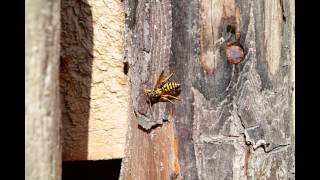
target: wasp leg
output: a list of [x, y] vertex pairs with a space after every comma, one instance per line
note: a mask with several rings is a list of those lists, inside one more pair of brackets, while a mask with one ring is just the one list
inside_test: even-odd
[[148, 105], [150, 114], [152, 118], [153, 119], [154, 119], [153, 114], [152, 107], [152, 103], [153, 102], [149, 101], [147, 103], [149, 106]]
[[152, 112], [152, 109], [151, 102], [147, 103], [149, 104], [150, 112]]
[[154, 119], [153, 114], [151, 103], [150, 101], [149, 105], [150, 109], [150, 113], [153, 120]]
[[162, 95], [167, 98], [167, 97], [172, 98], [177, 100], [181, 100], [180, 99], [174, 96], [170, 95]]
[[171, 100], [166, 97], [162, 96], [161, 99], [167, 101], [168, 101], [173, 104], [174, 104]]

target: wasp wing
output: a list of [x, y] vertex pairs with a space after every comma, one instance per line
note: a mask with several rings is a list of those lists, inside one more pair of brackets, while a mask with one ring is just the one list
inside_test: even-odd
[[154, 87], [154, 89], [157, 89], [161, 87], [164, 81], [164, 71], [163, 69], [161, 73], [158, 78], [158, 79], [155, 84]]

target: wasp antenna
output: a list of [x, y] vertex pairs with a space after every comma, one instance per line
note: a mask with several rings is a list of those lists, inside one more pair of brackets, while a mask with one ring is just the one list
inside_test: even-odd
[[163, 82], [166, 82], [167, 81], [172, 77], [173, 73], [171, 73], [168, 77], [163, 80]]

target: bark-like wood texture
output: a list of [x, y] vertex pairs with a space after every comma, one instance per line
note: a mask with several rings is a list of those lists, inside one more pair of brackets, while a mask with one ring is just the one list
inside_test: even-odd
[[129, 73], [131, 89], [130, 115], [128, 135], [126, 154], [127, 157], [123, 159], [123, 163], [121, 172], [120, 179], [165, 179], [177, 177], [179, 175], [178, 150], [178, 143], [175, 137], [174, 123], [163, 123], [163, 121], [172, 121], [173, 107], [171, 104], [160, 103], [154, 104], [151, 112], [146, 101], [146, 96], [144, 96], [144, 88], [151, 88], [161, 72], [164, 68], [166, 74], [169, 73], [169, 65], [172, 30], [172, 18], [171, 1], [167, 0], [159, 1], [154, 0], [150, 1], [125, 1], [126, 17], [126, 60], [129, 65]]
[[25, 118], [26, 122], [25, 127], [25, 178], [28, 180], [57, 180], [61, 179], [61, 155], [60, 132], [60, 124], [59, 85], [59, 61], [60, 39], [60, 16], [59, 12], [60, 6], [60, 1], [46, 0], [26, 0], [26, 45], [25, 43], [26, 50], [25, 81], [26, 85], [25, 90], [26, 99], [25, 106]]
[[[131, 1], [125, 0], [126, 22], [126, 60], [129, 64], [129, 74], [131, 93], [130, 125], [125, 159], [123, 161], [120, 179], [185, 179], [189, 180], [248, 179], [295, 179], [294, 140], [294, 54], [295, 34], [294, 1], [284, 0], [257, 1], [253, 0], [184, 0], [176, 1], [164, 0], [160, 1], [154, 0]], [[182, 84], [181, 101], [176, 101], [174, 105], [161, 102], [156, 104], [149, 110], [143, 90], [152, 86], [163, 68], [166, 74], [174, 72], [173, 80]], [[245, 57], [239, 64], [229, 64], [225, 54], [226, 42], [239, 42], [244, 49]]]
[[124, 71], [124, 66], [123, 62], [124, 54], [123, 40], [124, 26], [124, 15], [123, 2], [116, 0], [97, 0], [91, 1], [61, 0], [61, 22], [62, 26], [61, 35], [61, 57], [60, 88], [62, 96], [63, 150], [63, 160], [95, 160], [121, 158], [124, 156], [124, 149], [126, 133], [128, 125], [128, 97], [129, 92], [127, 76]]

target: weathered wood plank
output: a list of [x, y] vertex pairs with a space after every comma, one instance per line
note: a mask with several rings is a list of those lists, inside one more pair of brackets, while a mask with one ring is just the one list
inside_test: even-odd
[[[142, 179], [147, 179], [152, 176], [158, 177], [156, 173], [149, 173], [150, 169], [157, 172], [157, 166], [150, 166], [160, 163], [155, 159], [150, 160], [146, 154], [159, 150], [160, 146], [150, 148], [149, 144], [157, 142], [153, 141], [138, 146], [133, 143], [144, 142], [146, 138], [138, 137], [137, 132], [144, 133], [138, 129], [134, 121], [136, 115], [139, 124], [150, 132], [144, 136], [166, 129], [166, 122], [161, 126], [154, 126], [161, 123], [168, 113], [173, 115], [169, 123], [173, 125], [178, 144], [179, 169], [177, 179], [271, 179], [276, 177], [280, 179], [294, 179], [294, 116], [293, 112], [294, 68], [294, 2], [285, 0], [259, 1], [226, 0], [182, 1], [171, 1], [172, 13], [172, 34], [170, 59], [153, 61], [143, 47], [146, 42], [142, 35], [145, 29], [151, 29], [153, 23], [148, 23], [147, 28], [143, 29], [145, 23], [144, 6], [147, 2], [127, 1], [127, 57], [130, 67], [132, 110], [135, 114], [132, 118], [126, 162], [123, 167], [131, 167], [146, 155], [148, 162], [140, 168], [124, 168], [122, 172], [127, 177], [129, 172]], [[149, 115], [143, 94], [144, 84], [150, 85], [150, 73], [154, 83], [159, 68], [148, 68], [158, 63], [157, 67], [169, 64], [169, 72], [175, 72], [174, 79], [182, 84], [181, 102], [176, 102], [174, 106], [159, 104], [154, 107], [155, 116], [154, 120]], [[230, 41], [240, 43], [244, 49], [245, 57], [239, 64], [229, 64], [225, 54], [225, 44]], [[151, 45], [150, 53], [160, 51], [152, 48], [165, 48]], [[157, 53], [154, 58], [159, 58]], [[138, 154], [142, 151], [147, 153]], [[150, 40], [151, 44], [155, 42]]]
[[[178, 144], [177, 139], [175, 136], [175, 129], [173, 123], [165, 123], [153, 129], [149, 133], [142, 129], [143, 128], [138, 128], [137, 118], [133, 118], [130, 122], [129, 135], [127, 148], [126, 153], [126, 157], [123, 159], [120, 177], [121, 180], [151, 179], [159, 180], [174, 179], [178, 177], [180, 172], [180, 167], [178, 157]], [[173, 119], [169, 116], [169, 120]]]
[[169, 64], [172, 31], [171, 18], [171, 2], [167, 0], [165, 1], [141, 1], [137, 2], [133, 1], [128, 2], [126, 7], [128, 16], [127, 22], [128, 26], [126, 42], [128, 48], [127, 49], [126, 57], [130, 68], [129, 75], [131, 83], [131, 95], [134, 111], [136, 113], [139, 125], [143, 128], [147, 130], [159, 124], [162, 124], [163, 120], [167, 120], [168, 113], [166, 111], [166, 104], [160, 103], [154, 105], [152, 114], [146, 102], [146, 97], [144, 94], [144, 89], [152, 89], [162, 70], [165, 70], [166, 75], [170, 73]]
[[26, 53], [25, 80], [26, 84], [25, 93], [26, 97], [25, 108], [25, 116], [26, 120], [25, 131], [25, 178], [29, 180], [57, 180], [61, 179], [61, 155], [60, 132], [60, 125], [59, 82], [58, 78], [59, 72], [60, 29], [60, 14], [58, 13], [60, 8], [60, 1], [44, 0], [46, 1], [38, 0], [32, 1], [26, 0]]
[[173, 106], [165, 103], [160, 103], [154, 104], [151, 112], [145, 98], [144, 91], [145, 88], [152, 88], [152, 87], [163, 69], [166, 74], [170, 74], [169, 65], [171, 38], [172, 35], [171, 30], [172, 25], [171, 14], [171, 0], [166, 0], [160, 1], [154, 0], [149, 1], [125, 1], [125, 6], [127, 18], [126, 21], [126, 59], [129, 65], [130, 91], [131, 106], [130, 123], [126, 156], [123, 161], [120, 179], [161, 179], [166, 180], [172, 178], [176, 178], [179, 174], [178, 152], [177, 141], [175, 135], [175, 130], [172, 117], [173, 111]]
[[[273, 151], [285, 152], [285, 162], [280, 157], [276, 163], [283, 164], [277, 169], [272, 170], [278, 173], [283, 168], [287, 172], [283, 177], [292, 177], [293, 162], [292, 148], [287, 148], [291, 143], [293, 138], [290, 125], [292, 123], [290, 102], [292, 85], [290, 79], [291, 58], [290, 53], [291, 42], [290, 35], [293, 30], [288, 23], [284, 22], [278, 5], [279, 1], [267, 2], [276, 4], [272, 6], [264, 4], [265, 1], [216, 1], [200, 2], [200, 23], [190, 24], [188, 20], [183, 21], [187, 16], [182, 16], [184, 10], [175, 10], [179, 15], [173, 15], [173, 22], [178, 17], [177, 24], [173, 28], [172, 62], [170, 68], [180, 70], [176, 73], [184, 86], [184, 90], [181, 95], [184, 102], [176, 105], [175, 123], [180, 144], [180, 167], [192, 167], [189, 169], [181, 168], [182, 177], [186, 179], [255, 179], [255, 177], [248, 177], [248, 172], [254, 172], [262, 166], [263, 162], [252, 165], [250, 158], [258, 149], [262, 148], [264, 153], [270, 153], [270, 159]], [[240, 35], [240, 42], [245, 49], [246, 56], [242, 63], [235, 65], [228, 64], [224, 53], [224, 44], [231, 34], [231, 39], [237, 39], [238, 31]], [[234, 32], [228, 32], [228, 26], [233, 26]], [[199, 57], [193, 50], [200, 48]], [[175, 36], [175, 31], [185, 36]], [[191, 29], [195, 31], [188, 32], [184, 29]], [[179, 8], [183, 2], [176, 3]], [[200, 28], [200, 40], [197, 34]], [[271, 33], [272, 29], [279, 29]], [[185, 63], [180, 63], [183, 58]], [[200, 41], [199, 46], [195, 42]], [[197, 173], [191, 173], [191, 169]], [[287, 12], [287, 17], [291, 13]], [[271, 46], [276, 43], [275, 47]]]

